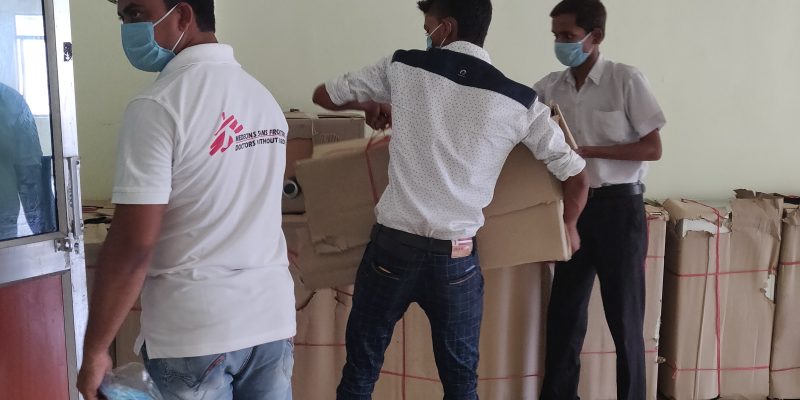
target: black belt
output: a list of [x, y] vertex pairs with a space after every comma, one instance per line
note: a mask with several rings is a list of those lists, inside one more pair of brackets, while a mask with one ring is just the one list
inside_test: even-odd
[[391, 228], [378, 224], [373, 226], [371, 234], [371, 240], [380, 246], [386, 248], [390, 248], [398, 243], [414, 248], [439, 254], [451, 255], [452, 251], [452, 242], [448, 240], [435, 239], [409, 233]]
[[640, 183], [632, 183], [630, 184], [622, 184], [605, 186], [598, 188], [590, 188], [588, 196], [590, 198], [597, 198], [620, 197], [642, 195], [645, 191], [645, 185]]

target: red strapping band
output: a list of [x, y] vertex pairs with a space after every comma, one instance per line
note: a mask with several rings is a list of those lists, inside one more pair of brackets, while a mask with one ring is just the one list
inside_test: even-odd
[[713, 273], [688, 274], [679, 274], [673, 271], [669, 270], [665, 271], [671, 275], [681, 278], [705, 277], [714, 276], [721, 276], [743, 274], [748, 274], [766, 272], [772, 272], [774, 269], [769, 268], [767, 269], [763, 269], [740, 271], [734, 271]]
[[718, 386], [721, 381], [721, 372], [726, 371], [747, 371], [768, 370], [769, 366], [742, 367], [726, 368], [678, 368], [670, 363], [668, 362], [664, 364], [668, 367], [673, 370], [672, 380], [676, 379], [679, 372], [717, 372]]
[[796, 262], [789, 262], [779, 263], [779, 266], [800, 266], [800, 261]]
[[800, 366], [798, 367], [785, 368], [777, 369], [772, 369], [769, 371], [774, 372], [784, 372], [796, 370], [800, 370]]

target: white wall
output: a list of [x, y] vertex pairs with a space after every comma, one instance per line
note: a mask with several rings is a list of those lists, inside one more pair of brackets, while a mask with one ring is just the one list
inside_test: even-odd
[[[665, 146], [664, 159], [652, 166], [648, 182], [649, 197], [726, 198], [734, 188], [749, 187], [765, 191], [800, 192], [800, 181], [795, 160], [800, 150], [800, 136], [793, 122], [800, 113], [800, 74], [796, 71], [800, 61], [800, 2], [793, 0], [606, 0], [609, 16], [604, 52], [610, 59], [638, 66], [649, 78], [670, 122], [663, 132]], [[270, 89], [284, 108], [314, 109], [309, 99], [314, 86], [326, 79], [373, 62], [399, 48], [423, 48], [425, 41], [422, 18], [413, 0], [277, 0], [229, 0], [217, 2], [218, 31], [221, 41], [234, 45], [240, 62]], [[84, 197], [97, 199], [109, 197], [113, 175], [116, 135], [126, 101], [155, 76], [133, 71], [119, 47], [119, 24], [112, 4], [97, 0], [72, 0], [76, 83]], [[495, 0], [495, 15], [486, 46], [496, 66], [512, 78], [529, 85], [548, 72], [560, 68], [552, 55], [549, 10], [557, 1]]]

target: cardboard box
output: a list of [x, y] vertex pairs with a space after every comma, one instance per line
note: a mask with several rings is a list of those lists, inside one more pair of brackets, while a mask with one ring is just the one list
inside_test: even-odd
[[[295, 165], [297, 161], [312, 157], [314, 146], [342, 141], [364, 138], [365, 134], [365, 122], [364, 117], [357, 114], [340, 113], [336, 114], [314, 114], [298, 112], [289, 112], [285, 114], [289, 127], [286, 158], [287, 162], [284, 177], [285, 181], [296, 178]], [[304, 213], [305, 207], [302, 190], [296, 197], [284, 196], [282, 207], [284, 213]]]
[[769, 365], [774, 309], [771, 297], [773, 278], [771, 274], [777, 262], [780, 239], [780, 221], [782, 214], [782, 199], [739, 191], [737, 199], [730, 201], [731, 213], [719, 207], [713, 208], [696, 202], [668, 200], [665, 205], [671, 217], [667, 235], [666, 271], [664, 283], [664, 320], [661, 333], [662, 341], [661, 354], [667, 361], [659, 371], [659, 391], [671, 399], [710, 399], [718, 397], [765, 398], [769, 393]]
[[783, 222], [780, 261], [778, 269], [776, 295], [776, 309], [771, 362], [770, 385], [770, 397], [777, 399], [795, 399], [800, 398], [800, 314], [797, 309], [800, 304], [800, 211], [796, 205], [788, 205]]
[[487, 270], [536, 262], [568, 260], [571, 256], [563, 216], [563, 197], [561, 183], [553, 176], [542, 162], [535, 159], [530, 150], [522, 145], [517, 145], [508, 157], [497, 182], [492, 202], [484, 209], [485, 223], [477, 235], [478, 250], [482, 268]]
[[354, 283], [356, 273], [361, 261], [366, 245], [347, 250], [341, 253], [319, 254], [315, 252], [312, 244], [306, 215], [283, 215], [283, 228], [289, 254], [290, 263], [297, 273], [298, 279], [306, 290], [314, 290], [348, 285]]
[[362, 247], [368, 243], [371, 229], [376, 220], [374, 208], [388, 183], [389, 143], [390, 137], [375, 139], [363, 139], [324, 145], [317, 148], [312, 159], [300, 161], [297, 165], [297, 176], [305, 194], [310, 235], [315, 251], [319, 254], [335, 254]]
[[[389, 137], [376, 140], [351, 141], [332, 145], [320, 146], [312, 159], [297, 163], [297, 175], [305, 193], [311, 240], [318, 255], [339, 253], [368, 244], [371, 227], [376, 222], [374, 208], [388, 183]], [[528, 149], [518, 145], [510, 154], [498, 180], [493, 201], [484, 211], [486, 218], [485, 226], [478, 232], [478, 248], [484, 270], [535, 262], [568, 259], [570, 255], [563, 219], [563, 206], [561, 186], [540, 161], [536, 160]]]
[[[478, 395], [484, 399], [512, 399], [535, 398], [539, 392], [544, 361], [544, 322], [552, 276], [549, 268], [542, 264], [534, 264], [485, 272], [485, 299], [480, 348], [479, 380]], [[316, 292], [308, 303], [298, 308], [298, 332], [295, 342], [295, 365], [293, 378], [294, 398], [298, 400], [318, 400], [335, 399], [335, 390], [341, 378], [341, 371], [345, 361], [344, 333], [352, 302], [352, 286], [339, 289], [325, 289]], [[443, 392], [435, 365], [431, 344], [429, 323], [423, 311], [413, 304], [402, 320], [397, 324], [373, 398], [384, 400], [413, 400], [442, 399]]]
[[[663, 208], [647, 205], [648, 235], [648, 253], [645, 264], [646, 296], [645, 314], [643, 336], [645, 344], [647, 374], [647, 400], [657, 400], [659, 334], [661, 317], [666, 233], [666, 227], [669, 216]], [[581, 374], [579, 390], [580, 398], [584, 400], [616, 399], [616, 348], [606, 321], [600, 291], [599, 281], [596, 280], [589, 306], [589, 322], [581, 356]]]

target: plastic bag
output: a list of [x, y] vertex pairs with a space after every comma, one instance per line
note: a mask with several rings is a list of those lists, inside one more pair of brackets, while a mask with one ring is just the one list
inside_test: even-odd
[[100, 387], [100, 393], [108, 400], [164, 400], [156, 386], [143, 365], [138, 363], [131, 363], [116, 369], [106, 375], [103, 382]]

